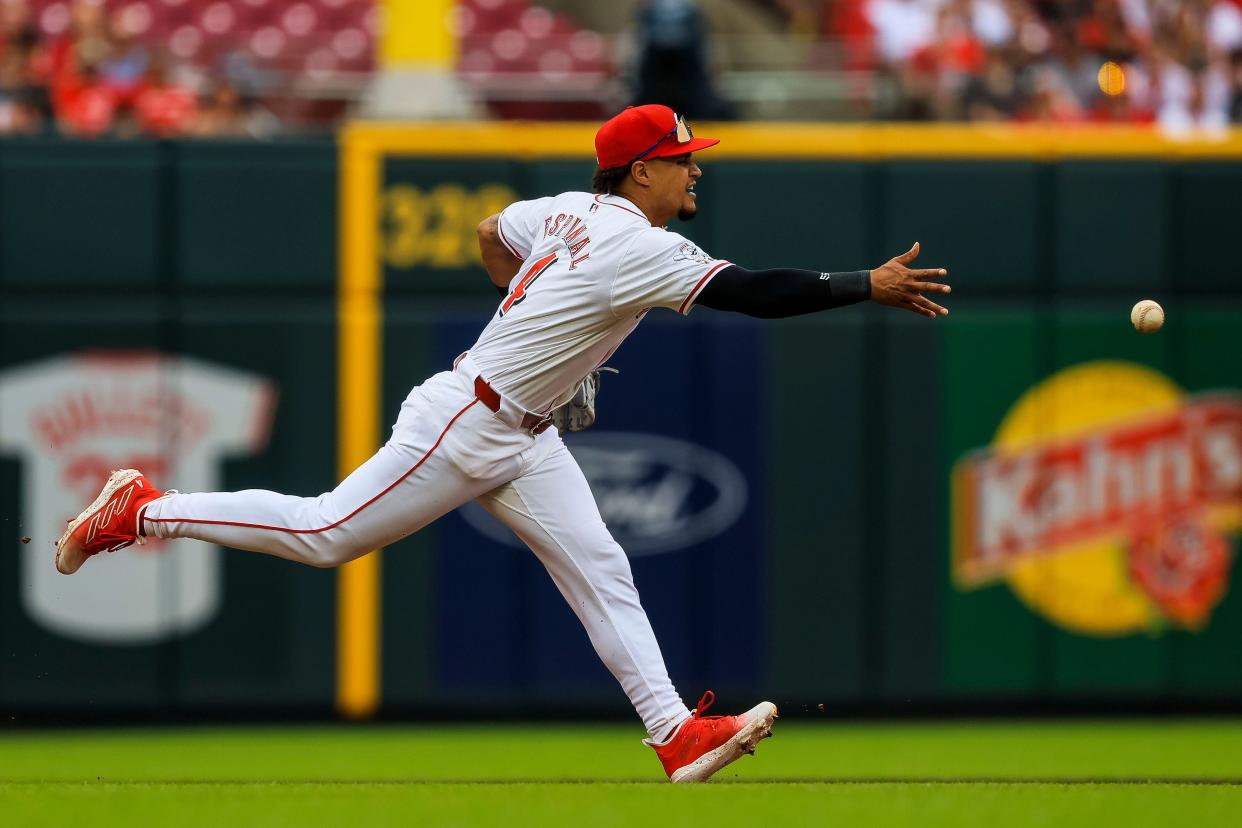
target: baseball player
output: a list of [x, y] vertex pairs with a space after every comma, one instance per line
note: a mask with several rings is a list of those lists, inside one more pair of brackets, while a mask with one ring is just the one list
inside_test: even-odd
[[123, 548], [148, 536], [195, 539], [331, 568], [399, 540], [470, 500], [476, 500], [520, 537], [539, 557], [643, 721], [654, 749], [672, 782], [704, 781], [768, 736], [778, 709], [766, 701], [737, 716], [704, 716], [714, 697], [709, 690], [691, 712], [675, 690], [636, 590], [626, 554], [608, 533], [584, 476], [552, 423], [575, 429], [594, 420], [593, 395], [598, 369], [652, 308], [666, 308], [686, 315], [697, 305], [759, 317], [782, 317], [830, 309], [868, 299], [932, 317], [948, 312], [923, 294], [949, 292], [944, 270], [909, 270], [919, 245], [872, 271], [830, 273], [793, 269], [751, 271], [711, 256], [664, 225], [674, 218], [689, 220], [697, 212], [695, 185], [702, 173], [693, 155], [719, 142], [692, 135], [689, 125], [666, 106], [650, 105], [627, 109], [604, 124], [595, 137], [598, 166], [591, 193], [573, 192], [513, 204], [479, 224], [479, 240], [486, 271], [504, 298], [474, 345], [446, 369], [409, 392], [386, 445], [330, 492], [309, 499], [260, 490], [225, 493], [163, 493], [137, 470], [115, 471], [96, 500], [73, 521], [57, 544], [56, 566], [64, 574], [76, 572], [90, 555]]

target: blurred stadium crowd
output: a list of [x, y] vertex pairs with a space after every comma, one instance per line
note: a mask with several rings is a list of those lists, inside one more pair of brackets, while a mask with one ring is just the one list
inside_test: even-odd
[[300, 126], [328, 123], [341, 112], [339, 85], [363, 82], [372, 68], [376, 7], [369, 0], [31, 0], [0, 0], [0, 133], [34, 134], [52, 132], [78, 136], [120, 135], [177, 136], [263, 135]]
[[[895, 80], [896, 93], [883, 116], [905, 120], [1011, 120], [1061, 123], [1086, 122], [1157, 122], [1168, 129], [1219, 128], [1242, 120], [1242, 0], [845, 0], [836, 4], [823, 19], [826, 31], [842, 38], [854, 65], [876, 67]], [[798, 0], [782, 0], [793, 21], [802, 19], [810, 9]]]
[[[607, 4], [578, 0], [459, 0], [444, 25], [458, 46], [451, 72], [482, 117], [598, 119], [631, 100], [661, 101], [697, 119], [762, 118], [1008, 121], [1054, 123], [1153, 122], [1168, 130], [1219, 129], [1242, 120], [1242, 0], [620, 0]], [[282, 131], [329, 128], [348, 112], [360, 108], [376, 70], [382, 9], [372, 0], [0, 0], [0, 134], [264, 136]]]

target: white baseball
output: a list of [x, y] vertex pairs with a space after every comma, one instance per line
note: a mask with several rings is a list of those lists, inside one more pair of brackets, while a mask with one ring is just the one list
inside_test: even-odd
[[1165, 318], [1164, 311], [1160, 304], [1153, 300], [1145, 299], [1135, 304], [1131, 312], [1131, 320], [1135, 329], [1141, 333], [1147, 334], [1154, 333], [1162, 328]]

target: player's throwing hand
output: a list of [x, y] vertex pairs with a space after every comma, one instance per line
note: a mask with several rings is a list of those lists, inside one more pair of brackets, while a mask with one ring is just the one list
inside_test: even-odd
[[948, 294], [951, 290], [950, 285], [927, 281], [931, 279], [941, 279], [947, 276], [946, 269], [911, 269], [907, 266], [919, 255], [920, 244], [916, 241], [909, 251], [892, 259], [880, 267], [871, 271], [871, 299], [879, 304], [907, 309], [920, 315], [934, 318], [948, 314], [948, 310], [925, 297], [924, 292]]

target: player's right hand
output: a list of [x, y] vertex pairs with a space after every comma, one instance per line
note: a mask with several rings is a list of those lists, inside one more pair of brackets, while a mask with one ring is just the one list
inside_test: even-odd
[[939, 268], [929, 269], [911, 269], [907, 266], [919, 255], [920, 244], [916, 241], [909, 251], [890, 260], [882, 266], [871, 271], [871, 300], [883, 305], [904, 308], [923, 316], [934, 318], [948, 314], [948, 310], [924, 296], [924, 292], [947, 294], [951, 292], [951, 286], [926, 280], [941, 279], [947, 276], [947, 270]]

